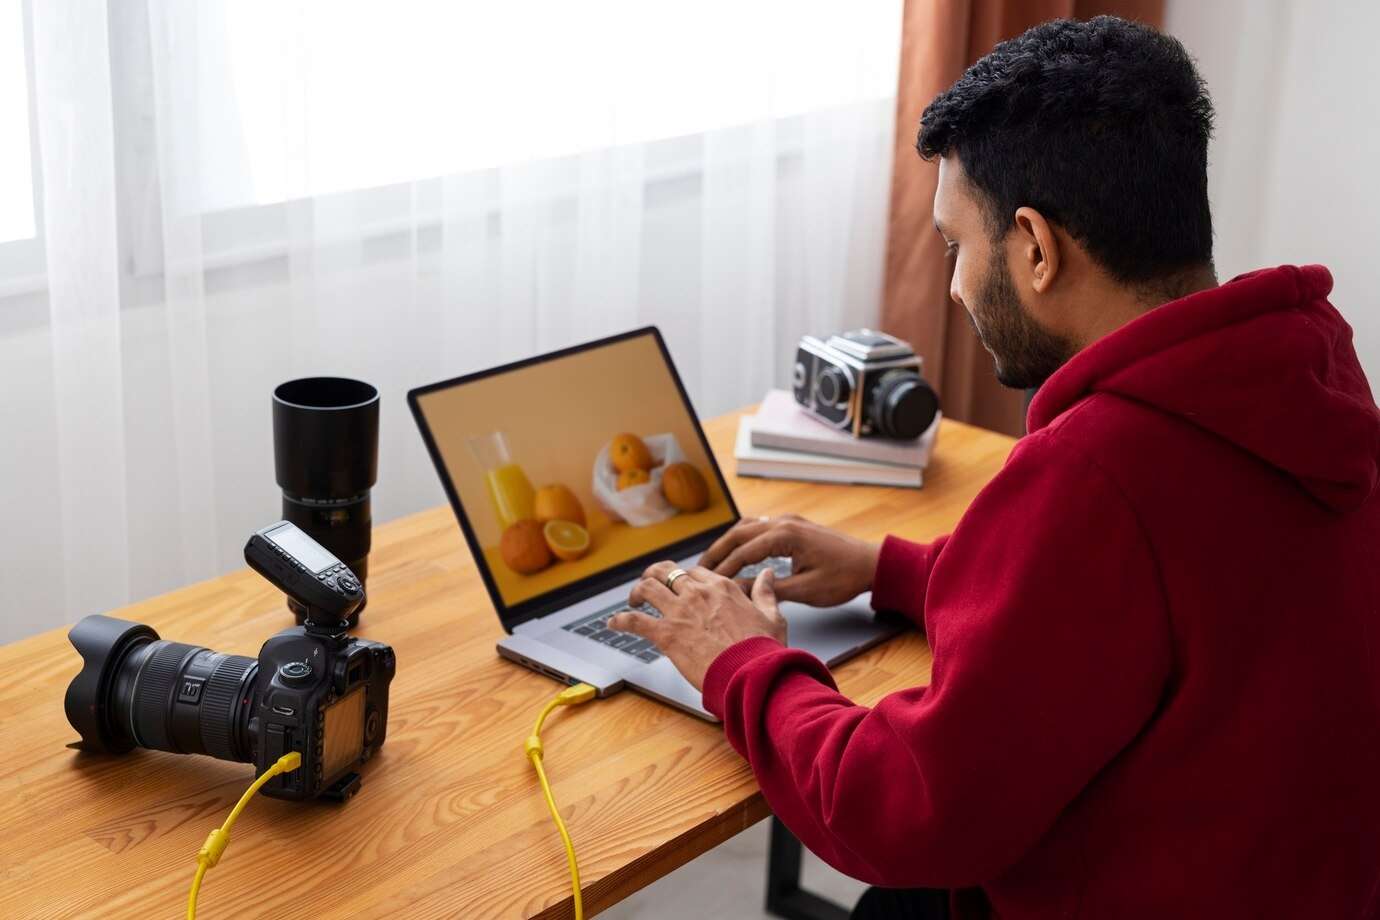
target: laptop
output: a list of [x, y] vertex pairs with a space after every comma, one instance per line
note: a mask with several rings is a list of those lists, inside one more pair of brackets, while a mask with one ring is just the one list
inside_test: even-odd
[[[628, 606], [629, 592], [649, 564], [668, 559], [689, 570], [716, 539], [736, 524], [741, 517], [658, 329], [647, 327], [412, 390], [407, 400], [504, 630], [496, 649], [501, 656], [567, 684], [586, 682], [604, 697], [626, 687], [713, 722], [697, 692], [655, 645], [640, 637], [606, 628], [609, 616]], [[895, 619], [875, 615], [865, 594], [841, 606], [822, 609], [782, 602], [790, 646], [807, 649], [832, 667], [894, 635], [901, 628]], [[761, 563], [789, 575], [789, 559], [770, 559]]]

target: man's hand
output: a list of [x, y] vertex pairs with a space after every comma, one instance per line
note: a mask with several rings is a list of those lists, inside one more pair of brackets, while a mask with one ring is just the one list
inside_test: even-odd
[[[759, 562], [770, 556], [789, 556], [792, 561], [792, 574], [775, 584], [775, 597], [821, 607], [841, 604], [870, 588], [877, 564], [880, 547], [820, 526], [795, 515], [784, 515], [773, 519], [751, 518], [742, 520], [712, 545], [702, 556], [700, 564], [730, 578], [743, 566]], [[741, 586], [746, 593], [752, 586], [744, 581]]]
[[750, 588], [750, 598], [733, 581], [698, 566], [674, 581], [674, 590], [666, 586], [665, 579], [677, 566], [672, 562], [659, 562], [649, 567], [630, 593], [629, 605], [649, 603], [662, 613], [661, 620], [633, 610], [619, 612], [608, 621], [609, 628], [639, 635], [655, 643], [697, 690], [702, 689], [705, 673], [717, 655], [740, 640], [754, 636], [766, 636], [786, 643], [787, 624], [778, 609], [773, 587], [774, 572], [764, 569]]

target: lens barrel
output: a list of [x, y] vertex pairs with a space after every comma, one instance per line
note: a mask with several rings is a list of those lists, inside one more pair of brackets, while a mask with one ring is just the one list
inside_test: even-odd
[[65, 711], [87, 749], [122, 754], [136, 746], [177, 753], [204, 754], [229, 761], [248, 762], [253, 759], [247, 729], [258, 665], [257, 659], [215, 652], [207, 648], [160, 639], [150, 627], [99, 615], [83, 618], [68, 636], [83, 658], [83, 668], [68, 688]]
[[913, 370], [892, 370], [885, 373], [878, 379], [869, 401], [870, 419], [875, 430], [883, 436], [907, 440], [917, 438], [927, 430], [939, 411], [939, 400], [933, 389]]
[[[345, 378], [321, 377], [289, 381], [276, 387], [273, 397], [273, 418], [276, 480], [282, 491], [282, 515], [343, 561], [364, 584], [367, 578], [367, 559], [371, 546], [371, 490], [377, 479], [379, 396], [377, 389], [368, 383]], [[289, 605], [302, 623], [304, 611], [290, 600]], [[358, 612], [351, 616], [350, 625], [357, 623]]]

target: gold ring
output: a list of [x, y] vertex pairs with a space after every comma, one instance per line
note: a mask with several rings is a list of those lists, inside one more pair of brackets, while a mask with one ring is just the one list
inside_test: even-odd
[[685, 569], [676, 568], [667, 575], [664, 582], [667, 588], [674, 591], [674, 584], [677, 579], [688, 574]]

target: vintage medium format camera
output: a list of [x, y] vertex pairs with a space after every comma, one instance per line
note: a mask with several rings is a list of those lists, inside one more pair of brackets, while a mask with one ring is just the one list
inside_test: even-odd
[[899, 439], [916, 439], [930, 427], [940, 408], [937, 394], [921, 376], [922, 362], [907, 343], [892, 336], [865, 328], [831, 336], [826, 342], [808, 335], [801, 338], [793, 371], [793, 393], [798, 403], [822, 422], [858, 437], [876, 436]]
[[381, 748], [386, 736], [389, 686], [395, 672], [395, 655], [390, 646], [346, 635], [348, 618], [364, 601], [364, 590], [352, 571], [294, 525], [284, 520], [254, 533], [244, 550], [247, 563], [306, 610], [305, 623], [269, 637], [256, 658], [218, 653], [207, 648], [161, 639], [150, 626], [100, 615], [88, 616], [74, 626], [68, 637], [83, 659], [83, 667], [70, 684], [64, 701], [68, 720], [81, 736], [82, 749], [118, 755], [139, 747], [254, 764], [259, 776], [288, 751], [300, 751], [301, 767], [267, 782], [262, 791], [267, 795], [297, 801], [318, 797], [346, 800], [360, 787], [356, 768]]

